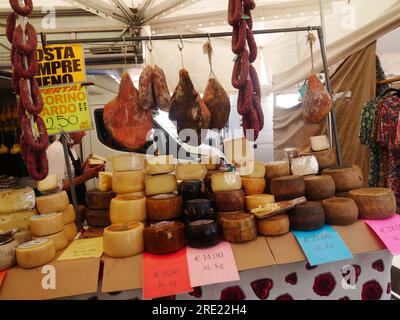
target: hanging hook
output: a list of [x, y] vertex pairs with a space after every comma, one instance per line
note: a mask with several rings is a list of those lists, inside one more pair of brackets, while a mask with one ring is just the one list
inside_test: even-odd
[[179, 50], [182, 51], [184, 48], [183, 38], [181, 34], [180, 36], [180, 43], [178, 45]]
[[151, 35], [149, 35], [149, 41], [147, 43], [147, 48], [150, 53], [153, 51], [153, 45], [151, 37]]
[[212, 34], [208, 33], [208, 40], [211, 46], [212, 43], [211, 40], [211, 35]]

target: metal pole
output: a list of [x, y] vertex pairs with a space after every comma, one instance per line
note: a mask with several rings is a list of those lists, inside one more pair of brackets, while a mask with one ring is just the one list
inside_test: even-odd
[[[325, 75], [326, 79], [326, 85], [327, 89], [333, 100], [333, 92], [330, 80], [330, 76], [329, 71], [326, 48], [322, 28], [318, 26], [318, 34], [323, 62]], [[330, 112], [331, 122], [331, 126], [333, 133], [335, 141], [337, 158], [338, 166], [341, 167], [343, 163], [342, 162], [340, 143], [339, 137], [337, 129], [336, 116], [335, 106], [333, 102], [332, 107], [332, 111]]]
[[81, 227], [81, 222], [78, 216], [78, 206], [75, 188], [73, 181], [71, 166], [69, 157], [67, 141], [66, 133], [63, 130], [61, 133], [61, 140], [63, 147], [64, 157], [66, 165], [71, 195], [72, 199], [72, 203], [74, 207], [74, 209], [77, 215], [76, 223], [78, 228], [78, 231]]

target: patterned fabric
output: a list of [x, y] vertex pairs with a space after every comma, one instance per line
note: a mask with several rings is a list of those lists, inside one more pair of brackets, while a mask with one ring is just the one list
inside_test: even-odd
[[[376, 77], [377, 81], [386, 80], [386, 76], [383, 69], [379, 58], [377, 54], [376, 56]], [[377, 84], [376, 91], [376, 96], [381, 96], [386, 90], [390, 88], [391, 87], [387, 84], [383, 85]]]

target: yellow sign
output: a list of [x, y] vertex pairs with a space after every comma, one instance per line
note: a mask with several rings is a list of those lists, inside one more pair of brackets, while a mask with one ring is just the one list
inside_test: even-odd
[[59, 261], [64, 260], [68, 260], [88, 258], [100, 258], [103, 253], [103, 237], [98, 237], [96, 238], [82, 239], [78, 240], [74, 240], [60, 256], [58, 259]]
[[86, 87], [75, 83], [55, 86], [41, 87], [40, 90], [43, 100], [43, 110], [41, 115], [45, 122], [48, 134], [52, 135], [60, 133], [63, 130], [67, 132], [90, 130], [92, 126], [91, 123]]
[[86, 77], [85, 74], [85, 68], [84, 53], [82, 44], [73, 44], [69, 45], [49, 45], [44, 48], [39, 47], [37, 51], [38, 71], [36, 79], [39, 86], [47, 86], [70, 83], [85, 82]]

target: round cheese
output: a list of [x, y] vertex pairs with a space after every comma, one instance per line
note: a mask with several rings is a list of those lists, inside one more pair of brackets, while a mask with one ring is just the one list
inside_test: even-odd
[[223, 191], [215, 192], [214, 195], [215, 202], [217, 211], [225, 211], [229, 212], [236, 211], [241, 211], [245, 209], [245, 195], [243, 190], [233, 190], [231, 191]]
[[33, 209], [35, 206], [35, 193], [33, 189], [26, 187], [27, 188], [14, 189], [10, 189], [0, 190], [0, 214], [16, 212], [26, 210]]
[[316, 157], [317, 159], [318, 165], [320, 170], [321, 170], [329, 168], [334, 167], [337, 165], [337, 161], [336, 152], [334, 149], [330, 149], [326, 150], [317, 152], [308, 152], [301, 154], [304, 156], [308, 156], [312, 155]]
[[15, 266], [16, 262], [16, 252], [15, 254], [16, 248], [20, 245], [20, 241], [16, 240], [11, 241], [0, 245], [0, 272], [6, 269], [8, 269], [14, 266]]
[[176, 168], [175, 161], [172, 155], [160, 155], [162, 156], [147, 157], [145, 163], [145, 168], [146, 174], [151, 175], [164, 174], [169, 173], [175, 171]]
[[5, 230], [15, 229], [20, 230], [29, 230], [30, 228], [30, 218], [37, 213], [35, 209], [31, 209], [31, 210], [20, 211], [11, 213], [4, 214], [0, 214], [0, 229]]
[[306, 190], [306, 198], [309, 200], [322, 200], [330, 198], [334, 196], [336, 188], [335, 183], [332, 177], [327, 175], [325, 176], [313, 176], [304, 178]]
[[150, 253], [155, 254], [162, 254], [171, 253], [177, 251], [181, 249], [185, 246], [184, 224], [180, 222], [163, 221], [146, 227], [144, 231], [144, 236], [145, 250]]
[[65, 190], [61, 192], [47, 195], [38, 197], [36, 199], [36, 205], [37, 209], [40, 214], [47, 214], [57, 212], [61, 212], [68, 208], [69, 203], [70, 204], [68, 196]]
[[132, 222], [142, 222], [146, 220], [146, 197], [126, 196], [112, 199], [110, 206], [110, 220], [112, 224]]
[[272, 179], [285, 176], [289, 176], [290, 174], [289, 162], [287, 161], [274, 161], [265, 164], [266, 172], [266, 177], [270, 179]]
[[112, 180], [113, 174], [110, 172], [99, 172], [98, 175], [99, 182], [98, 183], [98, 190], [104, 192], [113, 190], [112, 189]]
[[147, 198], [147, 215], [149, 220], [154, 221], [159, 221], [173, 219], [180, 217], [182, 213], [182, 197], [178, 195], [170, 194], [163, 194], [161, 195], [153, 196]]
[[203, 193], [204, 189], [203, 182], [199, 180], [188, 180], [182, 182], [179, 188], [180, 193], [185, 201], [190, 200], [196, 199], [203, 198]]
[[394, 192], [390, 189], [382, 188], [360, 188], [362, 189], [353, 190], [349, 192], [349, 197], [353, 199], [356, 203], [359, 209], [360, 219], [380, 220], [385, 219], [390, 217], [396, 213], [396, 200]]
[[140, 192], [126, 193], [118, 194], [117, 193], [116, 198], [128, 196], [134, 196], [145, 197], [146, 195], [145, 191], [138, 191]]
[[65, 233], [64, 230], [61, 231], [55, 234], [42, 237], [37, 237], [33, 236], [32, 238], [33, 240], [42, 239], [50, 239], [54, 242], [55, 250], [58, 251], [62, 250], [68, 246], [68, 241]]
[[335, 195], [337, 197], [341, 197], [345, 198], [349, 197], [349, 192], [336, 192]]
[[269, 218], [267, 219], [257, 220], [257, 222], [258, 230], [259, 234], [266, 236], [276, 236], [283, 235], [289, 232], [290, 230], [290, 225], [289, 218], [287, 214], [281, 214]]
[[112, 198], [116, 197], [116, 195], [113, 191], [109, 191], [103, 192], [95, 189], [91, 189], [86, 192], [86, 204], [89, 209], [98, 210], [104, 210], [109, 208], [110, 207], [110, 203]]
[[67, 208], [67, 209], [63, 211], [64, 223], [64, 224], [68, 224], [76, 221], [76, 215], [74, 207], [71, 203]]
[[251, 229], [256, 229], [256, 227], [254, 215], [246, 213], [234, 213], [236, 214], [232, 214], [221, 217], [221, 223], [225, 234], [228, 231], [234, 232], [241, 231], [245, 231]]
[[205, 248], [214, 246], [218, 244], [222, 239], [223, 235], [221, 227], [218, 223], [213, 220], [200, 220], [191, 222], [186, 225], [185, 233], [186, 235], [187, 243], [190, 247], [197, 248]]
[[266, 169], [265, 164], [264, 162], [256, 161], [248, 161], [245, 166], [241, 167], [240, 166], [239, 172], [241, 176], [244, 176], [250, 178], [264, 178], [266, 173]]
[[255, 227], [256, 228], [248, 229], [243, 231], [231, 230], [225, 230], [223, 231], [224, 239], [225, 240], [229, 242], [236, 243], [241, 243], [248, 242], [253, 240], [257, 237], [258, 233], [257, 232], [257, 228]]
[[108, 209], [104, 210], [97, 210], [87, 209], [86, 212], [86, 216], [87, 224], [92, 227], [106, 227], [110, 225], [111, 223], [110, 219], [109, 210]]
[[201, 163], [205, 165], [207, 170], [217, 170], [220, 164], [220, 156], [216, 154], [212, 154], [214, 155], [205, 155], [207, 156], [202, 155], [201, 159]]
[[222, 212], [222, 211], [217, 213], [217, 221], [221, 224], [223, 223], [221, 222], [223, 217], [230, 216], [228, 215], [247, 213], [244, 211], [240, 211], [226, 212]]
[[305, 185], [304, 178], [300, 176], [287, 176], [283, 177], [275, 178], [271, 180], [270, 188], [270, 192], [274, 195], [276, 200], [279, 201], [290, 200], [301, 197], [305, 196]]
[[327, 169], [323, 170], [323, 175], [330, 175], [334, 179], [336, 187], [336, 192], [346, 192], [355, 189], [361, 188], [364, 182], [363, 175], [360, 167], [356, 165], [340, 168], [335, 168]]
[[318, 136], [310, 137], [310, 141], [312, 150], [317, 152], [320, 151], [326, 150], [330, 148], [330, 145], [329, 138], [325, 135], [321, 136]]
[[121, 172], [113, 172], [112, 187], [113, 191], [118, 194], [131, 193], [142, 191], [144, 190], [144, 171], [123, 171]]
[[78, 232], [77, 227], [75, 223], [70, 223], [66, 225], [65, 224], [64, 232], [66, 237], [68, 241], [70, 241], [74, 240]]
[[266, 186], [266, 182], [264, 177], [260, 178], [253, 178], [243, 177], [241, 178], [242, 184], [242, 188], [244, 191], [246, 196], [247, 195], [251, 195], [264, 194], [265, 192]]
[[178, 164], [176, 170], [176, 176], [177, 180], [185, 181], [188, 180], [203, 180], [206, 174], [206, 168], [203, 164], [195, 163], [190, 163], [186, 164]]
[[160, 175], [150, 176], [146, 176], [145, 183], [145, 191], [147, 196], [149, 196], [161, 194], [173, 193], [177, 191], [177, 181], [175, 175], [167, 174], [162, 174]]
[[308, 201], [290, 210], [289, 214], [290, 224], [292, 229], [302, 231], [311, 231], [320, 229], [324, 226], [325, 222], [325, 214], [324, 209], [321, 203], [317, 202]]
[[32, 240], [32, 234], [30, 230], [21, 230], [14, 234], [13, 238], [21, 243], [27, 242]]
[[184, 201], [184, 216], [186, 221], [207, 220], [209, 219], [214, 220], [216, 216], [215, 206], [213, 201], [208, 199], [194, 199], [196, 200]]
[[241, 189], [242, 185], [241, 184], [241, 178], [239, 174], [239, 173], [230, 172], [226, 172], [224, 173], [217, 173], [212, 175], [211, 178], [211, 183], [213, 192], [224, 191], [237, 190]]
[[250, 195], [246, 196], [245, 201], [246, 199], [246, 207], [249, 212], [254, 209], [261, 207], [263, 207], [267, 204], [275, 203], [275, 198], [273, 195], [265, 194], [260, 194], [258, 195]]
[[35, 215], [30, 218], [30, 223], [32, 235], [38, 237], [50, 235], [60, 232], [64, 229], [64, 217], [62, 212], [53, 213], [42, 215]]
[[142, 253], [144, 250], [143, 233], [144, 229], [144, 225], [139, 222], [132, 222], [128, 223], [115, 224], [110, 226], [104, 229], [103, 237], [103, 241], [104, 253], [110, 257], [119, 258], [123, 258], [136, 255]]
[[333, 225], [338, 225], [343, 226], [350, 225], [354, 223], [358, 220], [359, 211], [355, 201], [349, 198], [330, 198], [332, 199], [327, 199], [322, 202], [325, 211], [327, 223]]
[[60, 183], [59, 178], [57, 174], [49, 174], [44, 180], [38, 181], [37, 186], [38, 191], [42, 193], [56, 192], [59, 191]]
[[131, 153], [122, 155], [114, 156], [112, 160], [112, 168], [114, 172], [136, 171], [142, 171], [144, 168], [144, 155], [140, 154]]
[[24, 243], [20, 245], [16, 248], [16, 258], [18, 266], [25, 269], [35, 268], [46, 264], [52, 261], [56, 256], [56, 251], [55, 246], [53, 240], [49, 239], [37, 239], [29, 242]]

